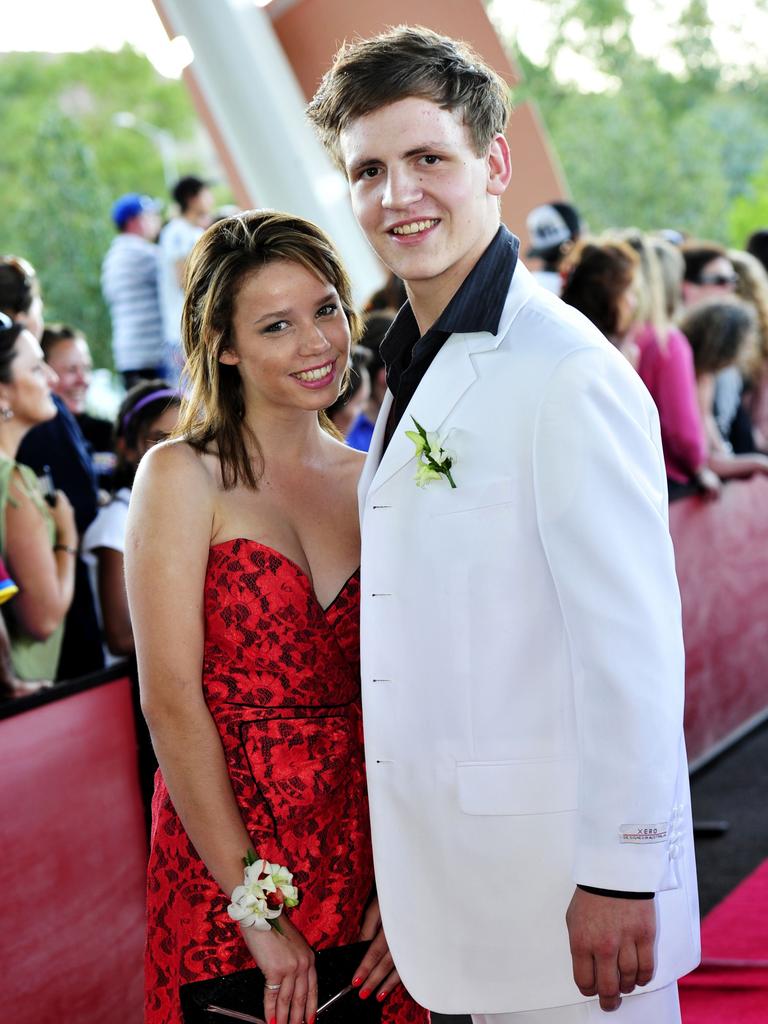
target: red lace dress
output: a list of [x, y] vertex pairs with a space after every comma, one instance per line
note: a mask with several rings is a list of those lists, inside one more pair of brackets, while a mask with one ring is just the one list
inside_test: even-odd
[[[374, 883], [363, 759], [359, 678], [359, 578], [353, 575], [327, 610], [320, 607], [306, 573], [284, 556], [252, 540], [237, 539], [211, 547], [205, 583], [205, 632], [203, 683], [207, 705], [220, 733], [236, 800], [258, 856], [290, 866], [302, 899], [290, 918], [316, 949], [354, 942]], [[162, 775], [158, 772], [153, 803], [153, 824], [148, 880], [148, 932], [146, 962], [146, 1024], [181, 1024], [178, 985], [254, 966], [237, 926], [226, 914], [228, 901], [195, 852], [172, 805]], [[385, 1002], [383, 1019], [391, 1024], [421, 1024], [428, 1016], [399, 988]]]

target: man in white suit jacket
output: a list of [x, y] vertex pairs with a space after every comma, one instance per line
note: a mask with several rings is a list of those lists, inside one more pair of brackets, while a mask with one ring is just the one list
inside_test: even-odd
[[[683, 726], [683, 650], [658, 420], [652, 401], [628, 363], [583, 317], [537, 286], [517, 257], [519, 242], [499, 222], [499, 198], [510, 181], [506, 87], [470, 50], [426, 30], [401, 28], [342, 49], [310, 106], [310, 116], [348, 177], [354, 211], [375, 252], [406, 284], [409, 299], [382, 345], [390, 385], [360, 483], [362, 538], [362, 680], [368, 775], [378, 896], [391, 956], [408, 990], [435, 1015], [471, 1015], [475, 1024], [588, 1021], [615, 1009], [618, 1021], [679, 1022], [676, 979], [698, 963], [698, 914]], [[417, 424], [431, 435], [425, 448]]]

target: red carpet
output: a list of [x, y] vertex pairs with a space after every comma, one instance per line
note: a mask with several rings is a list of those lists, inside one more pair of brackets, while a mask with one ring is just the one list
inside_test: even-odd
[[768, 1024], [768, 859], [720, 904], [706, 916], [702, 924], [702, 965], [679, 982], [683, 1024]]

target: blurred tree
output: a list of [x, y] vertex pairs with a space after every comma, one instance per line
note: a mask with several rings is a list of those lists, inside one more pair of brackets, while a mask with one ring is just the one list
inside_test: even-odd
[[746, 190], [734, 200], [729, 210], [729, 235], [731, 244], [736, 247], [743, 247], [749, 237], [754, 231], [768, 228], [768, 157], [762, 166], [749, 181]]
[[[534, 61], [513, 38], [507, 40], [524, 79], [515, 95], [537, 102], [564, 169], [574, 200], [594, 231], [629, 223], [648, 230], [666, 226], [742, 244], [747, 217], [755, 215], [760, 183], [759, 170], [768, 160], [768, 77], [744, 25], [741, 64], [728, 63], [715, 48], [713, 25], [706, 0], [685, 0], [667, 38], [659, 40], [658, 51], [651, 56], [640, 54], [633, 41], [641, 17], [663, 7], [658, 0], [641, 5], [625, 0], [530, 0], [531, 17], [538, 10], [546, 42]], [[568, 55], [590, 74], [562, 73]], [[755, 8], [768, 9], [767, 0], [755, 0]], [[494, 15], [494, 0], [489, 0], [489, 14]]]
[[[29, 162], [23, 191], [7, 214], [8, 248], [24, 254], [38, 270], [46, 306], [45, 315], [50, 322], [60, 321], [83, 328], [91, 344], [96, 365], [111, 365], [109, 317], [101, 296], [99, 278], [100, 262], [112, 238], [112, 229], [103, 212], [109, 210], [110, 194], [97, 175], [92, 149], [85, 144], [75, 122], [53, 111], [30, 138], [35, 158]], [[3, 240], [5, 245], [6, 227], [4, 223]]]
[[184, 83], [162, 78], [145, 57], [127, 47], [117, 53], [98, 51], [59, 55], [17, 53], [0, 56], [0, 106], [3, 111], [4, 152], [0, 163], [0, 191], [7, 198], [0, 209], [0, 251], [27, 256], [40, 273], [48, 320], [64, 320], [83, 329], [92, 344], [97, 365], [112, 366], [109, 319], [100, 294], [100, 265], [114, 231], [109, 215], [110, 204], [120, 194], [134, 190], [167, 199], [160, 154], [151, 141], [134, 130], [116, 127], [113, 117], [123, 110], [170, 133], [179, 142], [184, 160], [180, 173], [206, 173], [193, 142], [198, 123]]

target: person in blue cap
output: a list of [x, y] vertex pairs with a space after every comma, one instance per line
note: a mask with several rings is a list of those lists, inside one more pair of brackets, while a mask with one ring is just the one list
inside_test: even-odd
[[165, 371], [162, 320], [159, 292], [159, 251], [156, 241], [159, 229], [159, 206], [151, 197], [129, 192], [117, 199], [112, 207], [111, 215], [118, 233], [111, 244], [102, 265], [101, 284], [103, 294], [112, 317], [112, 346], [115, 366], [122, 376], [127, 389], [140, 380], [162, 377]]

